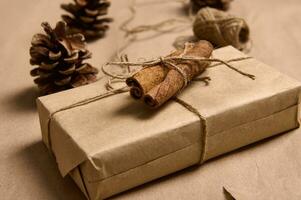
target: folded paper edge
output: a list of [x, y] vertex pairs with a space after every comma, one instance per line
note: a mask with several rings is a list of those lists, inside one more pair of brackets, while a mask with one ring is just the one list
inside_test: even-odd
[[[162, 158], [168, 156], [168, 155], [176, 152], [194, 145], [197, 143], [198, 144], [200, 143], [198, 142], [194, 143], [191, 143], [191, 144], [184, 147], [180, 149], [178, 149], [167, 154], [160, 156], [155, 159], [152, 160], [130, 169], [125, 170], [119, 173], [117, 173], [111, 176], [106, 177], [98, 181], [101, 181], [110, 178], [119, 174], [121, 174], [127, 171], [135, 168], [140, 167], [146, 164], [151, 162]], [[278, 111], [266, 116], [264, 116], [258, 119], [254, 120], [255, 121], [261, 120], [268, 117], [283, 111], [285, 111], [295, 106], [296, 106], [300, 104], [295, 104], [285, 109]], [[65, 176], [71, 171], [77, 167], [79, 167], [82, 163], [88, 161], [86, 160], [90, 160], [90, 161], [92, 160], [88, 158], [90, 157], [88, 157], [84, 160], [83, 160], [80, 162], [75, 166], [71, 169], [70, 170], [63, 173], [61, 173], [63, 177]], [[234, 128], [239, 127], [246, 124], [240, 124], [240, 125], [233, 127], [231, 127], [231, 129]], [[231, 152], [236, 150], [237, 149], [232, 149]], [[298, 128], [298, 127], [299, 126], [295, 127], [292, 129]], [[297, 120], [298, 125], [299, 124], [299, 120]], [[297, 106], [299, 107], [301, 106]], [[269, 137], [268, 135], [267, 137]]]
[[[102, 180], [92, 181], [87, 180], [88, 184], [95, 184], [103, 182], [103, 184], [108, 184], [106, 183], [111, 181], [111, 180], [116, 178], [116, 180], [120, 179], [117, 177], [121, 177], [130, 176], [129, 174], [131, 174], [135, 171], [136, 171], [142, 167], [144, 168], [157, 162], [157, 164], [160, 160], [162, 163], [162, 159], [167, 159], [170, 157], [174, 157], [174, 155], [183, 150], [185, 150], [197, 145], [198, 146], [199, 146], [198, 143], [193, 143], [195, 144], [190, 145], [185, 148], [180, 150], [166, 155], [151, 161], [152, 162], [145, 163], [144, 165], [138, 166], [129, 170], [123, 172], [107, 178]], [[106, 198], [111, 196], [112, 195], [117, 194], [115, 193], [108, 195], [106, 193], [100, 196], [103, 198]], [[284, 131], [280, 131], [273, 135], [278, 135], [286, 132], [290, 130], [286, 130]], [[241, 146], [230, 151], [230, 152], [234, 152], [239, 149], [243, 148], [244, 146]], [[189, 166], [197, 165], [199, 161], [195, 160], [195, 162]], [[257, 141], [251, 143], [247, 145], [255, 144], [261, 140], [257, 140]], [[145, 183], [153, 180], [155, 179], [150, 179], [146, 181], [142, 183]], [[175, 171], [171, 171], [171, 172], [165, 174], [164, 176], [170, 174], [174, 172]], [[299, 126], [295, 126], [290, 129], [291, 130], [295, 129]], [[116, 193], [119, 193], [126, 190], [123, 189]], [[290, 109], [287, 109], [282, 112], [288, 111]], [[296, 105], [292, 106], [298, 108], [298, 106]], [[177, 171], [181, 170], [183, 168], [179, 168]], [[275, 115], [274, 113], [273, 115], [267, 117], [269, 117]], [[101, 187], [101, 185], [96, 186], [99, 187]], [[271, 137], [272, 136], [268, 136], [267, 138]], [[218, 155], [217, 157], [220, 156], [222, 155]], [[132, 188], [134, 187], [130, 187], [128, 188]], [[141, 182], [139, 185], [142, 184]], [[258, 119], [261, 120], [263, 119]]]

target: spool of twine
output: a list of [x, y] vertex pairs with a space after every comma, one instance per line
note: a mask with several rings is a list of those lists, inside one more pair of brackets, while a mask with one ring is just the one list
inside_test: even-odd
[[244, 50], [248, 47], [249, 41], [249, 35], [250, 31], [248, 26], [245, 20], [231, 15], [223, 11], [218, 10], [213, 8], [206, 7], [199, 10], [195, 18], [193, 25], [193, 30], [194, 34], [198, 39], [202, 40], [206, 40], [212, 43], [216, 47], [221, 47], [231, 45], [236, 48], [240, 50]]

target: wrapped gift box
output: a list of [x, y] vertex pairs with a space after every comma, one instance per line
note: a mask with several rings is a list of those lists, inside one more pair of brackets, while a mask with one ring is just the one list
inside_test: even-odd
[[[270, 67], [252, 58], [230, 63], [241, 70], [255, 75], [256, 79], [252, 80], [222, 65], [207, 69], [204, 75], [210, 76], [212, 80], [208, 86], [200, 82], [193, 82], [177, 97], [198, 110], [205, 120], [203, 120], [176, 102], [172, 100], [162, 107], [158, 109], [151, 110], [141, 103], [130, 98], [128, 93], [119, 94], [80, 106], [56, 112], [77, 102], [106, 92], [104, 85], [105, 79], [90, 85], [59, 93], [38, 98], [38, 106], [43, 140], [55, 157], [62, 176], [70, 175], [89, 199], [102, 199], [195, 164], [198, 164], [215, 157], [263, 139], [298, 127], [298, 111], [300, 87], [300, 83], [282, 74]], [[226, 47], [214, 51], [212, 57], [227, 60], [246, 56], [232, 47]], [[49, 115], [55, 113], [50, 121]]]

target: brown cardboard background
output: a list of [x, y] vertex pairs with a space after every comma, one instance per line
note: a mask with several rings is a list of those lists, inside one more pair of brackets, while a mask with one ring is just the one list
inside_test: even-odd
[[[12, 0], [0, 2], [0, 19], [1, 23], [0, 40], [0, 55], [1, 59], [0, 76], [1, 83], [0, 98], [0, 153], [0, 191], [2, 199], [85, 199], [70, 178], [61, 178], [54, 161], [49, 155], [41, 140], [40, 128], [34, 100], [37, 95], [29, 73], [30, 68], [28, 51], [31, 38], [34, 33], [41, 31], [39, 24], [45, 20], [49, 21], [52, 25], [59, 19], [59, 15], [64, 12], [59, 8], [60, 1], [37, 0], [23, 1]], [[239, 199], [248, 199], [250, 195], [256, 194], [258, 199], [266, 199], [267, 194], [271, 199], [300, 199], [301, 194], [298, 189], [301, 185], [301, 156], [300, 141], [300, 129], [291, 132], [243, 149], [206, 163], [200, 168], [193, 167], [145, 185], [115, 197], [116, 199], [224, 199], [223, 186]], [[245, 18], [250, 25], [254, 46], [251, 54], [258, 59], [301, 81], [300, 56], [301, 42], [301, 3], [297, 0], [269, 0], [261, 1], [235, 0], [230, 11]], [[172, 48], [171, 43], [177, 35], [187, 35], [187, 33], [174, 33], [169, 35], [165, 35], [136, 43], [128, 50], [130, 58], [143, 56], [154, 57], [167, 52]], [[171, 16], [182, 16], [181, 3], [164, 3], [144, 6], [145, 12], [139, 12], [135, 24], [153, 23]], [[117, 32], [113, 26], [106, 39], [90, 44], [89, 49], [95, 54], [91, 62], [99, 67], [114, 53], [118, 43], [122, 43], [121, 38], [122, 34]], [[112, 9], [111, 15], [117, 18], [127, 15], [126, 5], [127, 1], [112, 0]], [[142, 2], [163, 2], [161, 1], [147, 0]], [[137, 49], [146, 49], [135, 54]], [[117, 19], [114, 26], [118, 24]]]

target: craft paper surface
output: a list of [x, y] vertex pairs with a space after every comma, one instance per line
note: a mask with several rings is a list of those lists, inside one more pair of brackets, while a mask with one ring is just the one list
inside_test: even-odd
[[[34, 103], [37, 94], [32, 79], [29, 75], [30, 70], [28, 49], [31, 38], [33, 34], [41, 31], [40, 22], [47, 20], [53, 25], [60, 19], [59, 15], [64, 12], [58, 7], [61, 2], [56, 0], [24, 1], [0, 1], [1, 30], [0, 35], [1, 46], [0, 53], [1, 60], [0, 77], [2, 86], [0, 92], [0, 131], [1, 135], [0, 146], [0, 191], [2, 199], [43, 199], [47, 200], [62, 199], [86, 199], [82, 193], [69, 177], [62, 178], [52, 157], [48, 155], [47, 150], [42, 143], [38, 117]], [[236, 198], [251, 199], [266, 199], [270, 198], [278, 200], [288, 199], [297, 200], [301, 199], [300, 188], [301, 149], [300, 144], [301, 136], [299, 128], [286, 134], [264, 141], [243, 149], [204, 163], [202, 167], [190, 168], [111, 198], [124, 200], [141, 199], [147, 200], [164, 199], [221, 200], [225, 199], [223, 187], [232, 192]], [[245, 18], [250, 26], [253, 45], [251, 55], [288, 75], [301, 81], [300, 42], [301, 26], [295, 25], [301, 22], [300, 0], [255, 0], [251, 1], [243, 0], [235, 0], [232, 4], [231, 13]], [[118, 29], [118, 23], [126, 17], [129, 13], [126, 8], [128, 1], [119, 1], [113, 0], [110, 16], [114, 16], [115, 21], [106, 39], [89, 44], [89, 49], [95, 53], [91, 62], [97, 67], [109, 60], [121, 42], [121, 35]], [[133, 25], [154, 23], [172, 16], [181, 17], [186, 13], [182, 9], [182, 5], [176, 2], [170, 3], [164, 1], [144, 0], [138, 0], [139, 4], [144, 1], [147, 6], [139, 6], [137, 19]], [[193, 34], [189, 31], [163, 35], [141, 41], [133, 45], [126, 51], [131, 59], [142, 57], [154, 58], [173, 49], [171, 45], [177, 36]], [[148, 2], [154, 2], [153, 6]], [[254, 197], [253, 194], [261, 194]]]

